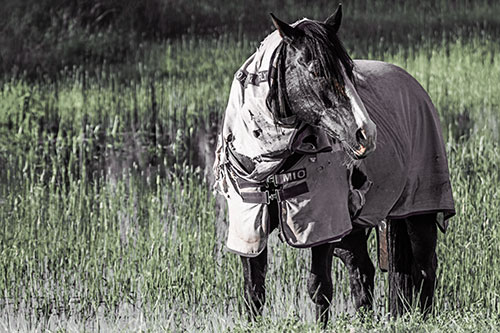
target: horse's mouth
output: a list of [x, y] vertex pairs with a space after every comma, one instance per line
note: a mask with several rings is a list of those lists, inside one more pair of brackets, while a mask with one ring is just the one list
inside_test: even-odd
[[366, 147], [362, 145], [359, 145], [359, 149], [354, 151], [354, 155], [358, 158], [362, 158], [365, 157]]
[[375, 147], [368, 144], [367, 146], [360, 144], [359, 144], [357, 149], [351, 149], [352, 154], [353, 158], [358, 160], [366, 158], [368, 156], [374, 151]]

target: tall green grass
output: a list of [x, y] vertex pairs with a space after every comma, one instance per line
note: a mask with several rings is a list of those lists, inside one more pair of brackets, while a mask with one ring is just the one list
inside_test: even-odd
[[[308, 251], [289, 248], [272, 237], [268, 278], [268, 299], [263, 321], [246, 324], [241, 295], [242, 278], [238, 258], [224, 251], [225, 223], [223, 214], [206, 181], [203, 143], [210, 149], [213, 136], [211, 129], [224, 110], [233, 73], [258, 45], [254, 42], [222, 37], [202, 40], [186, 39], [152, 45], [131, 68], [104, 64], [97, 69], [80, 66], [63, 69], [57, 80], [47, 77], [37, 82], [16, 78], [3, 78], [0, 94], [0, 330], [130, 330], [285, 331], [320, 331], [313, 323], [314, 312], [305, 287], [310, 260]], [[500, 46], [486, 34], [466, 39], [401, 47], [381, 39], [371, 48], [351, 48], [353, 57], [382, 59], [398, 64], [413, 74], [429, 93], [439, 111], [445, 136], [457, 212], [446, 235], [440, 235], [438, 255], [440, 261], [435, 317], [424, 323], [416, 313], [392, 323], [386, 320], [386, 277], [377, 273], [375, 302], [380, 320], [362, 322], [349, 316], [353, 313], [346, 272], [338, 262], [334, 266], [334, 319], [329, 327], [335, 331], [449, 331], [500, 331], [500, 287], [499, 166]]]

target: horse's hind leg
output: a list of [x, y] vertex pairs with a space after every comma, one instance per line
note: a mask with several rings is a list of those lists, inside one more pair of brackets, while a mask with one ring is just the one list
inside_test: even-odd
[[265, 248], [258, 256], [249, 258], [247, 257], [241, 256], [242, 265], [243, 267], [244, 283], [244, 292], [245, 302], [250, 321], [254, 319], [262, 314], [262, 310], [265, 302], [265, 278], [267, 270], [267, 248]]
[[329, 318], [329, 308], [333, 295], [333, 290], [331, 274], [333, 251], [332, 245], [327, 243], [319, 246], [312, 247], [312, 253], [311, 270], [308, 282], [308, 291], [312, 300], [316, 305], [316, 319], [322, 323], [325, 328]]
[[388, 227], [389, 277], [390, 309], [390, 313], [396, 316], [402, 314], [408, 306], [412, 304], [413, 296], [415, 293], [420, 295], [419, 304], [420, 308], [425, 314], [431, 310], [432, 305], [436, 279], [437, 258], [435, 250], [436, 248], [437, 232], [435, 214], [427, 214], [413, 216], [406, 219], [394, 220], [390, 221]]
[[367, 247], [367, 240], [368, 236], [364, 228], [355, 227], [351, 233], [345, 237], [339, 242], [335, 244], [334, 255], [342, 260], [348, 269], [351, 292], [354, 299], [354, 304], [357, 311], [364, 310], [372, 310], [375, 268], [368, 254]]
[[405, 219], [396, 219], [388, 221], [388, 247], [389, 265], [388, 269], [389, 277], [389, 310], [392, 316], [402, 315], [411, 302], [412, 298], [412, 289], [411, 272], [412, 254], [409, 237], [407, 231]]
[[426, 314], [432, 310], [436, 279], [437, 260], [436, 249], [437, 235], [436, 218], [436, 214], [426, 214], [413, 216], [407, 219], [407, 230], [410, 240], [413, 258], [412, 269], [412, 276], [414, 287], [420, 295], [419, 304], [421, 310]]

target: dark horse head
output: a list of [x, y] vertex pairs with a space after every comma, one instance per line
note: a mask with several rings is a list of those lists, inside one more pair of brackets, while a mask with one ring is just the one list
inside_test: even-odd
[[360, 159], [365, 157], [375, 149], [376, 133], [376, 126], [370, 119], [364, 106], [354, 87], [353, 63], [337, 36], [341, 21], [341, 5], [337, 11], [324, 22], [304, 20], [293, 26], [281, 21], [271, 14], [273, 21], [283, 40], [282, 47], [278, 50], [276, 65], [278, 74], [277, 81], [281, 91], [277, 94], [280, 99], [284, 100], [290, 112], [300, 120], [320, 128], [332, 137], [342, 142], [347, 153], [354, 159]]

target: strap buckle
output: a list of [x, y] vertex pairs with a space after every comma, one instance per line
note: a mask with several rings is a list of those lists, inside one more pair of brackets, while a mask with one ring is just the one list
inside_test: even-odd
[[277, 200], [278, 202], [281, 201], [280, 194], [279, 196], [279, 191], [276, 190], [271, 193], [269, 190], [264, 190], [266, 191], [262, 192], [265, 196], [265, 202], [268, 206], [270, 204], [272, 200]]
[[269, 185], [276, 185], [276, 176], [274, 175], [269, 175], [266, 179], [266, 184]]

